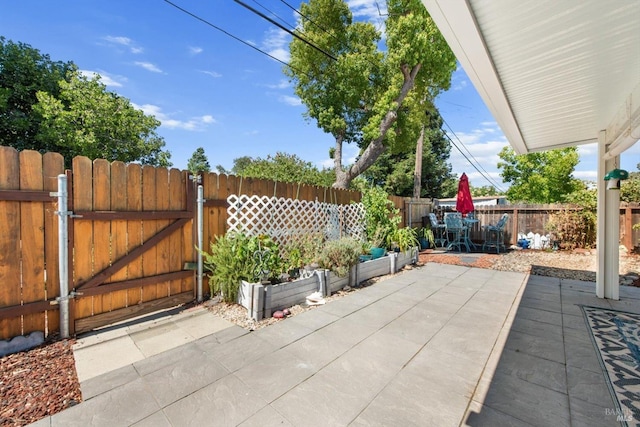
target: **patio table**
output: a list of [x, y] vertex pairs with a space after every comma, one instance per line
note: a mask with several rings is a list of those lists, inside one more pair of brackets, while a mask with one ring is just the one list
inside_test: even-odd
[[472, 227], [476, 224], [480, 222], [480, 220], [475, 218], [471, 218], [465, 217], [464, 219], [463, 217], [463, 222], [466, 227], [465, 233], [464, 234], [464, 238], [465, 242], [470, 248], [477, 249], [477, 245], [476, 245], [471, 241], [470, 236], [470, 231]]

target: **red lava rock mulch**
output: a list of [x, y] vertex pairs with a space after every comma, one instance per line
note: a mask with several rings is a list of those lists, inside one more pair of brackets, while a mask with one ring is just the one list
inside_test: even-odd
[[73, 340], [63, 340], [45, 344], [29, 351], [16, 353], [0, 358], [0, 426], [24, 426], [74, 405], [82, 400], [79, 382], [77, 377], [72, 349]]

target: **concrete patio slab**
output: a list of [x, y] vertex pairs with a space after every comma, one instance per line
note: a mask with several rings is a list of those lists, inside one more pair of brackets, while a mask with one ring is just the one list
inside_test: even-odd
[[[210, 321], [205, 315], [183, 322], [178, 328], [193, 329], [191, 342], [151, 356], [116, 341], [125, 337], [134, 343], [129, 333], [92, 338], [93, 345], [106, 345], [102, 351], [111, 356], [124, 348], [137, 359], [127, 365], [82, 382], [84, 402], [38, 422], [38, 426], [69, 425], [206, 426], [386, 426], [393, 425], [414, 426], [447, 425], [494, 426], [599, 426], [616, 425], [616, 412], [584, 320], [575, 313], [576, 303], [605, 304], [613, 308], [640, 307], [640, 289], [624, 289], [625, 301], [597, 300], [594, 283], [568, 282], [561, 279], [437, 264], [429, 264], [390, 278], [263, 329], [251, 332], [233, 325], [209, 333], [211, 325], [200, 325], [198, 319]], [[174, 337], [175, 327], [137, 333], [141, 341]]]

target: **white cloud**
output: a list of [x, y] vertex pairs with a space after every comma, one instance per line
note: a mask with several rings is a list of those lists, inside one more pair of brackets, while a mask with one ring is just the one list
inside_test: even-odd
[[290, 84], [288, 80], [282, 79], [279, 83], [275, 84], [269, 84], [265, 85], [269, 88], [274, 89], [285, 89], [290, 87]]
[[214, 78], [217, 78], [222, 77], [222, 74], [219, 73], [214, 71], [200, 70], [200, 72], [208, 75]]
[[187, 120], [180, 120], [172, 118], [170, 114], [162, 112], [161, 107], [150, 104], [139, 105], [133, 104], [134, 108], [142, 110], [145, 114], [154, 116], [158, 120], [161, 122], [161, 126], [171, 129], [178, 129], [190, 131], [203, 131], [208, 125], [217, 123], [214, 117], [210, 115], [205, 115], [193, 117]]
[[93, 78], [95, 76], [100, 76], [100, 82], [107, 86], [114, 87], [123, 87], [123, 83], [127, 83], [127, 78], [123, 76], [115, 75], [111, 75], [103, 71], [79, 70], [81, 74], [89, 78]]
[[303, 105], [301, 101], [298, 97], [294, 96], [282, 95], [280, 96], [279, 97], [279, 101], [291, 106], [298, 106]]
[[133, 54], [138, 54], [143, 52], [143, 48], [139, 46], [135, 45], [134, 41], [128, 37], [120, 36], [106, 36], [102, 39], [112, 44], [128, 47]]
[[353, 16], [357, 18], [362, 17], [369, 21], [377, 21], [381, 19], [385, 19], [388, 13], [385, 2], [373, 0], [348, 0], [347, 3], [351, 11]]
[[199, 47], [194, 47], [190, 46], [189, 48], [189, 52], [191, 55], [195, 55], [199, 54], [203, 52], [203, 49]]
[[[452, 167], [452, 172], [459, 176], [465, 172], [469, 178], [471, 184], [475, 186], [481, 186], [492, 185], [489, 181], [483, 177], [483, 174], [488, 176], [491, 180], [496, 181], [504, 190], [507, 186], [502, 181], [497, 165], [500, 160], [498, 154], [508, 143], [495, 122], [484, 122], [479, 124], [478, 128], [471, 131], [472, 132], [455, 131], [455, 136], [449, 133], [449, 135], [462, 152], [462, 153], [452, 145], [449, 160]], [[479, 168], [478, 172], [470, 162], [470, 161]]]
[[162, 73], [162, 70], [155, 65], [151, 63], [148, 62], [136, 61], [135, 64], [136, 65], [149, 71], [157, 73]]
[[280, 29], [270, 28], [266, 33], [265, 38], [262, 43], [261, 48], [272, 56], [283, 62], [289, 62], [290, 56], [288, 46], [290, 38], [288, 33]]

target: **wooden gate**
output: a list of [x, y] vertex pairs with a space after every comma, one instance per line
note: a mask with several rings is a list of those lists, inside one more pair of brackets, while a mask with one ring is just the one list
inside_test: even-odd
[[194, 202], [193, 184], [188, 178], [188, 172], [177, 170], [102, 160], [91, 161], [83, 156], [73, 159], [73, 176], [70, 185], [70, 210], [73, 214], [69, 229], [71, 269], [69, 286], [75, 296], [70, 305], [70, 334], [78, 333], [161, 309], [192, 301], [195, 296], [195, 272], [183, 267], [195, 259], [193, 234]]

